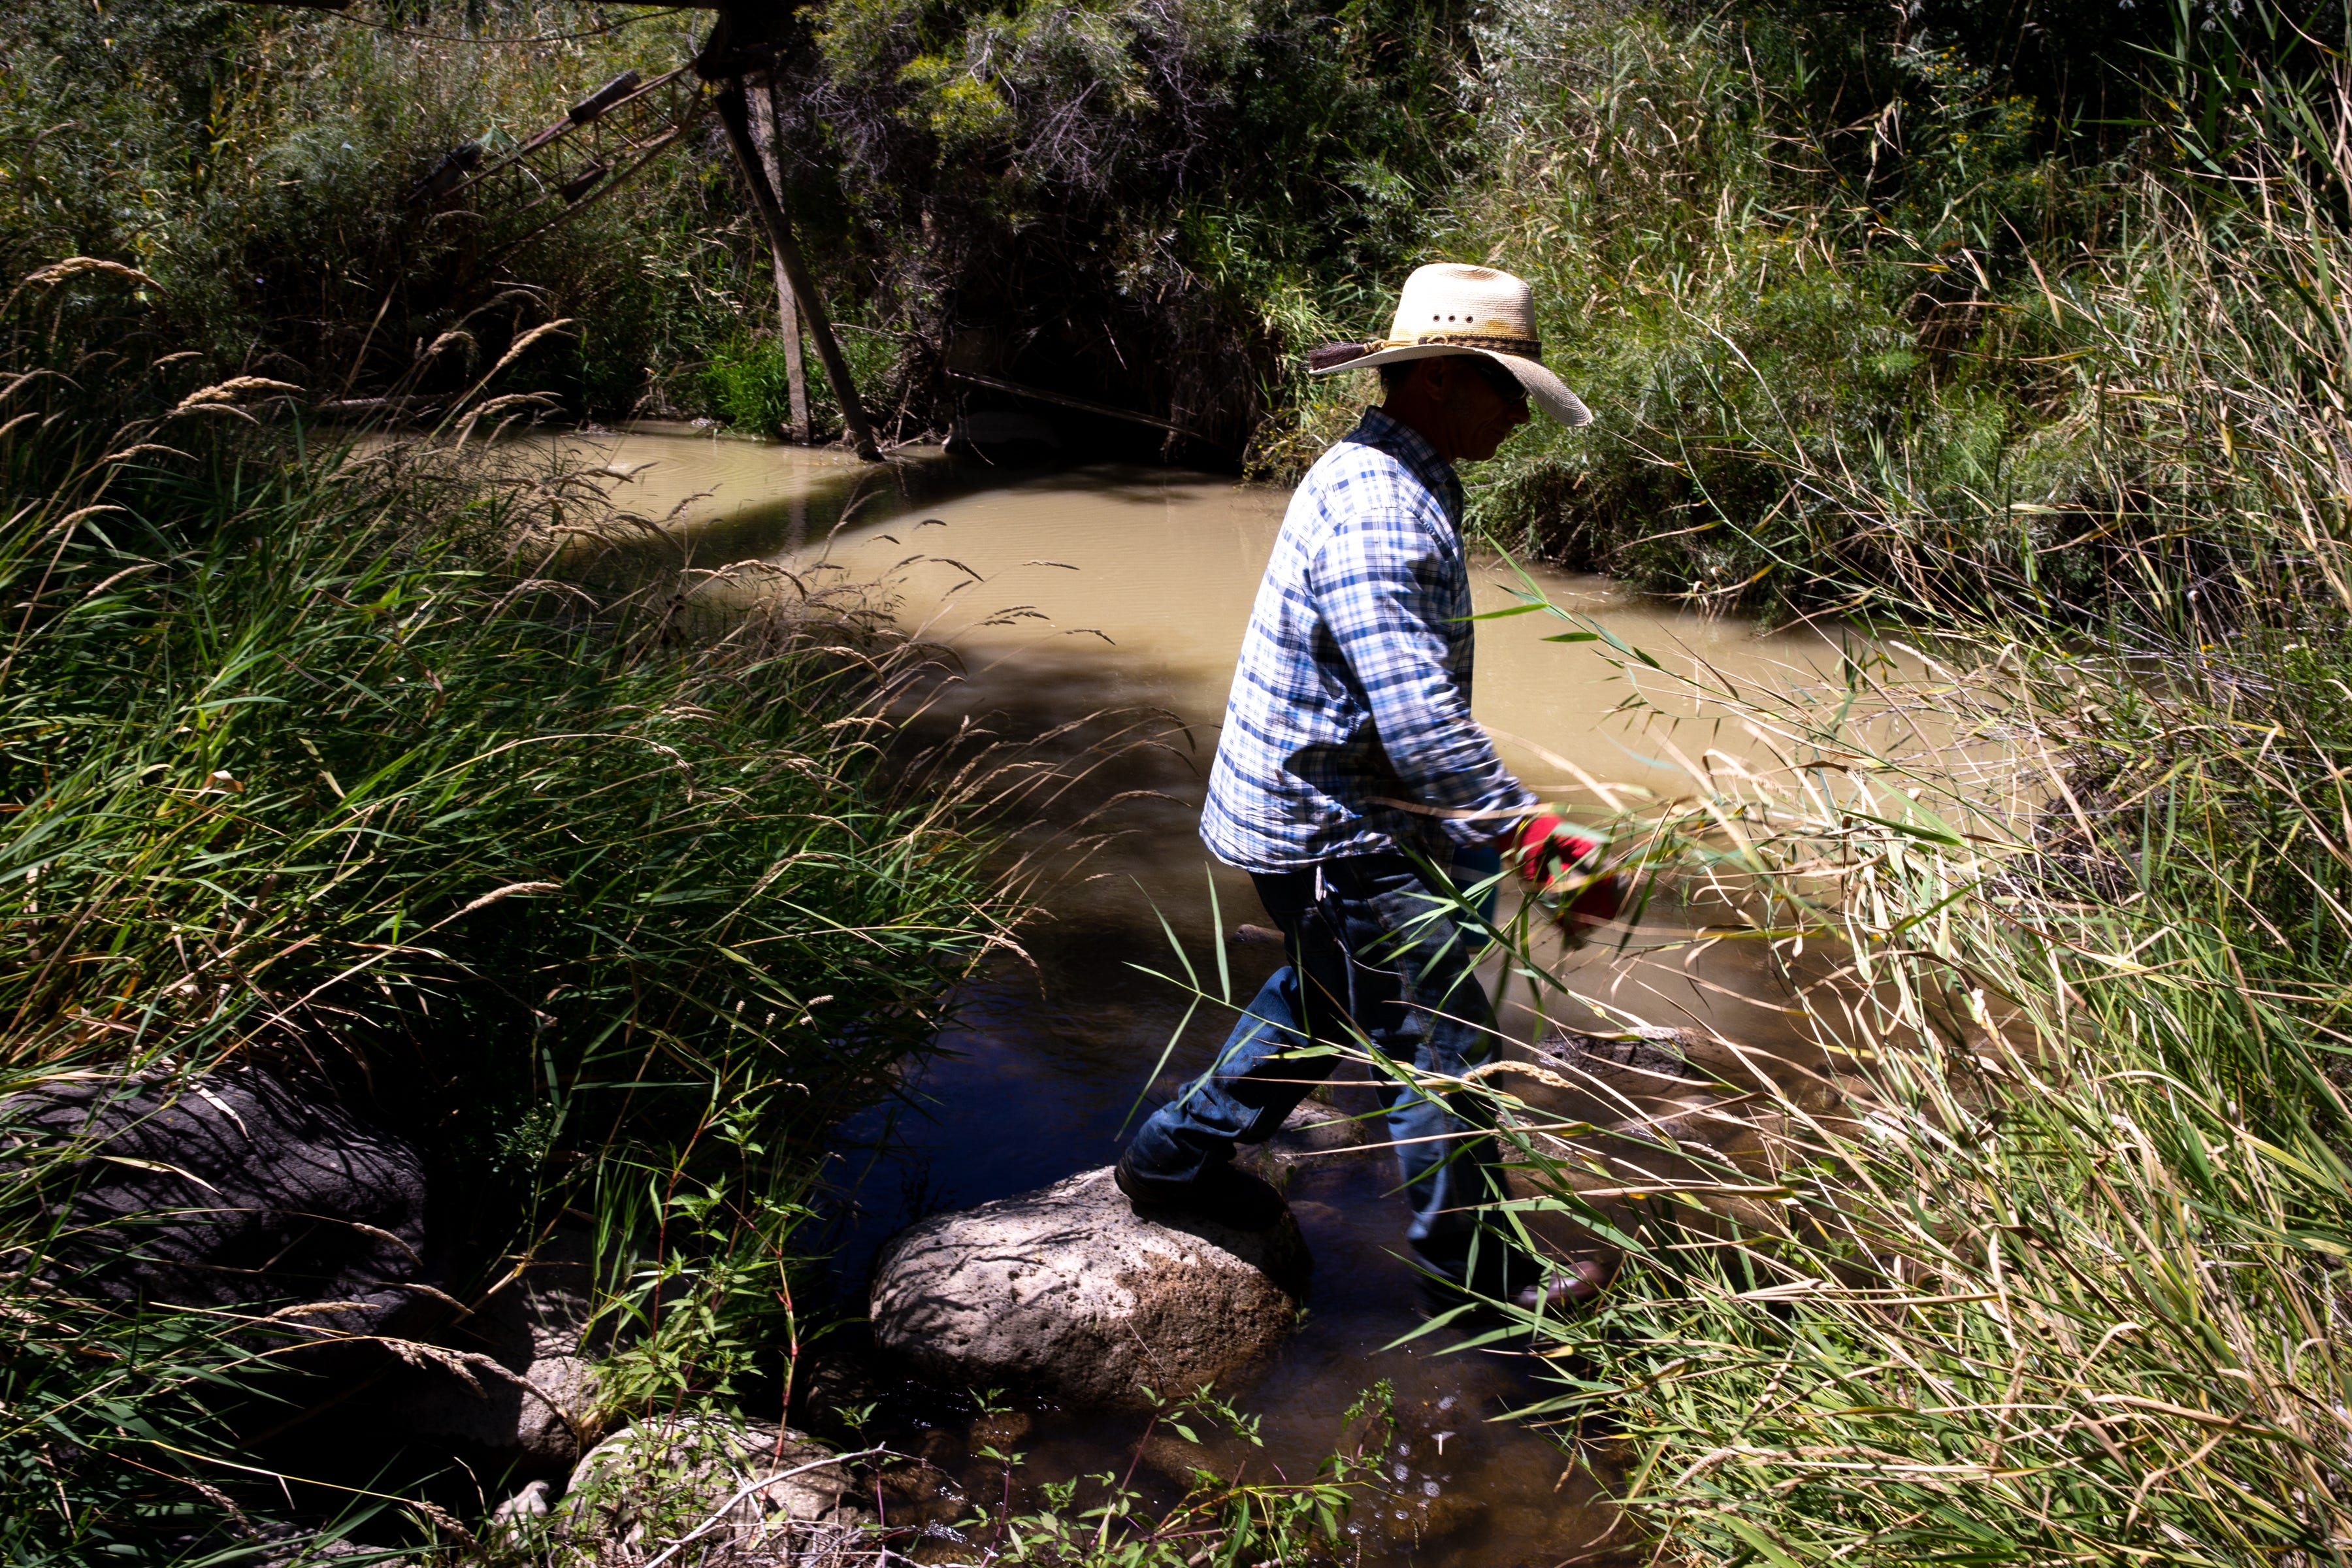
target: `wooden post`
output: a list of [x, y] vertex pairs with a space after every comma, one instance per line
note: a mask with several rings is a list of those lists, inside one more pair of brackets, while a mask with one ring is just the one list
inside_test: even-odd
[[[812, 436], [799, 311], [793, 289], [780, 253], [772, 250], [779, 308], [779, 331], [786, 361], [790, 424], [793, 438], [803, 444], [810, 442]], [[772, 188], [780, 194], [784, 187], [781, 143], [781, 118], [777, 111], [774, 88], [771, 83], [749, 89], [766, 111], [754, 123], [754, 142], [760, 142], [766, 174]], [[762, 129], [766, 133], [763, 142], [757, 132]]]
[[716, 96], [715, 105], [772, 247], [777, 267], [784, 275], [840, 405], [851, 446], [861, 458], [877, 463], [882, 459], [849, 371], [838, 347], [787, 217], [770, 182], [751, 132], [745, 89], [739, 79], [728, 82]]
[[786, 362], [790, 421], [793, 438], [805, 445], [814, 437], [807, 394], [800, 321], [790, 280], [780, 258], [774, 267], [779, 305], [779, 329]]

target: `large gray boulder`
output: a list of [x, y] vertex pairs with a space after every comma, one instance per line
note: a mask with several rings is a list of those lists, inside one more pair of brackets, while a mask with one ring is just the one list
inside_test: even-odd
[[876, 1340], [931, 1378], [951, 1384], [1024, 1388], [1079, 1406], [1139, 1406], [1146, 1386], [1164, 1395], [1228, 1380], [1260, 1361], [1295, 1325], [1310, 1259], [1293, 1221], [1254, 1234], [1160, 1210], [1139, 1215], [1118, 1189], [1107, 1166], [1043, 1189], [923, 1221], [901, 1235], [881, 1256], [869, 1301]]
[[558, 1476], [581, 1459], [584, 1438], [593, 1439], [597, 1393], [592, 1349], [583, 1342], [593, 1305], [593, 1244], [583, 1231], [556, 1230], [477, 1310], [438, 1331], [436, 1343], [464, 1358], [457, 1363], [415, 1352], [382, 1392], [383, 1412], [401, 1431], [436, 1442], [478, 1464], [530, 1476]]
[[67, 1083], [0, 1100], [0, 1147], [39, 1183], [35, 1197], [57, 1227], [44, 1271], [78, 1292], [108, 1300], [232, 1308], [268, 1302], [337, 1303], [293, 1320], [304, 1326], [349, 1333], [377, 1333], [425, 1296], [410, 1287], [424, 1279], [425, 1177], [416, 1151], [311, 1086], [296, 1087], [258, 1068], [246, 1065], [187, 1078], [154, 1073]]

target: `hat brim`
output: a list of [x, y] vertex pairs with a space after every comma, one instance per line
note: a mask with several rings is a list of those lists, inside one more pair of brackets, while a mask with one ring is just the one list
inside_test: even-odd
[[1573, 428], [1592, 423], [1593, 414], [1555, 374], [1537, 361], [1502, 353], [1452, 344], [1423, 344], [1385, 349], [1310, 374], [1324, 375], [1374, 368], [1382, 364], [1452, 355], [1478, 354], [1509, 370], [1541, 411], [1559, 425]]

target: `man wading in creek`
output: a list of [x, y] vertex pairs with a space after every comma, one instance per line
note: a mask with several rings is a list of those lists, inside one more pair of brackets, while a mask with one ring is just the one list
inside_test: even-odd
[[[1496, 876], [1506, 859], [1539, 889], [1597, 861], [1597, 846], [1573, 835], [1507, 771], [1471, 713], [1473, 625], [1455, 463], [1487, 459], [1537, 405], [1564, 426], [1588, 424], [1591, 413], [1541, 362], [1529, 286], [1509, 274], [1474, 266], [1431, 265], [1410, 276], [1386, 340], [1316, 350], [1315, 374], [1377, 367], [1384, 401], [1315, 464], [1291, 500], [1245, 635], [1203, 811], [1201, 836], [1221, 861], [1249, 871], [1290, 959], [1244, 1013], [1213, 1068], [1147, 1121], [1119, 1159], [1115, 1179], [1130, 1199], [1256, 1228], [1279, 1217], [1279, 1195], [1231, 1163], [1235, 1144], [1263, 1142], [1335, 1063], [1330, 1049], [1359, 1038], [1423, 1074], [1458, 1075], [1489, 1056], [1488, 1002], [1472, 969], [1485, 941], [1447, 911], [1454, 889]], [[1381, 1086], [1412, 1215], [1408, 1235], [1443, 1297], [1466, 1289], [1528, 1307], [1570, 1305], [1597, 1292], [1601, 1270], [1591, 1262], [1551, 1272], [1477, 1224], [1476, 1206], [1502, 1194], [1496, 1145], [1438, 1097], [1390, 1079]], [[1615, 884], [1603, 880], [1577, 900], [1570, 920], [1605, 920], [1616, 911]]]

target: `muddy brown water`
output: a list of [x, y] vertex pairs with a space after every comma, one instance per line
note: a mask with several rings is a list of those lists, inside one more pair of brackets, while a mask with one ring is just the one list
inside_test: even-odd
[[[1031, 808], [1018, 842], [1051, 870], [1042, 920], [1024, 934], [1026, 960], [1000, 962], [965, 986], [939, 1052], [893, 1103], [845, 1128], [833, 1177], [845, 1206], [835, 1278], [856, 1297], [879, 1244], [912, 1218], [1024, 1191], [1113, 1160], [1130, 1119], [1208, 1063], [1233, 1014], [1212, 1001], [1180, 1031], [1188, 1002], [1171, 938], [1214, 992], [1222, 929], [1234, 1001], [1245, 1001], [1279, 960], [1278, 948], [1234, 940], [1239, 922], [1264, 922], [1244, 875], [1213, 864], [1194, 835], [1202, 784], [1243, 627], [1287, 498], [1284, 491], [1164, 471], [1092, 470], [1027, 476], [957, 469], [920, 456], [876, 470], [833, 454], [665, 431], [586, 438], [577, 449], [631, 474], [615, 498], [663, 524], [703, 568], [754, 558], [892, 585], [900, 622], [954, 650], [961, 674], [932, 696], [918, 728], [973, 719], [1015, 739], [1074, 724], [1056, 754], [1066, 763], [1118, 732], [1129, 740], [1079, 784]], [[1346, 1436], [1347, 1412], [1376, 1384], [1394, 1389], [1398, 1435], [1380, 1460], [1388, 1492], [1349, 1523], [1366, 1563], [1537, 1565], [1614, 1556], [1601, 1477], [1542, 1427], [1501, 1418], [1551, 1392], [1525, 1357], [1452, 1349], [1444, 1335], [1423, 1336], [1388, 1157], [1360, 1153], [1299, 1162], [1287, 1190], [1317, 1262], [1304, 1325], [1236, 1400], [1262, 1421], [1263, 1447], [1228, 1447], [1258, 1479], [1306, 1479]], [[1481, 625], [1475, 708], [1519, 775], [1552, 798], [1591, 801], [1573, 767], [1601, 784], [1675, 789], [1685, 756], [1748, 751], [1748, 739], [1708, 720], [1639, 723], [1616, 711], [1633, 696], [1676, 708], [1667, 680], [1620, 669], [1588, 645], [1546, 643], [1564, 623], [1527, 614]], [[924, 1510], [938, 1520], [1006, 1497], [1003, 1469], [972, 1451], [990, 1443], [1025, 1455], [1011, 1495], [1034, 1501], [1037, 1483], [1113, 1471], [1166, 1502], [1180, 1497], [1188, 1454], [1129, 1419], [1055, 1410], [1006, 1396], [983, 1412], [984, 1391], [913, 1391], [856, 1381], [821, 1384], [811, 1398], [880, 1402], [874, 1430], [919, 1447], [940, 1467]], [[1693, 944], [1675, 911], [1662, 909], [1641, 932], [1561, 961], [1570, 986], [1643, 1022], [1711, 1030], [1769, 1050], [1801, 1045], [1761, 954], [1735, 943]], [[1532, 585], [1670, 666], [1695, 658], [1758, 682], [1812, 681], [1838, 657], [1820, 631], [1770, 633], [1658, 607], [1601, 579], [1536, 570]], [[1494, 561], [1474, 571], [1480, 611], [1513, 605], [1513, 572]], [[1504, 1026], [1523, 1037], [1536, 1027], [1518, 992]], [[1554, 1002], [1550, 1012], [1575, 1024], [1592, 1016]]]

